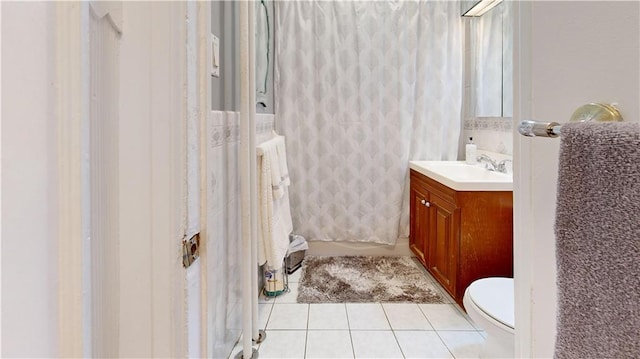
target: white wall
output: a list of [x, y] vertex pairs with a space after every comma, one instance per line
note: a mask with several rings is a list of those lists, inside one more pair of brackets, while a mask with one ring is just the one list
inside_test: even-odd
[[[557, 2], [535, 1], [520, 4], [520, 17], [516, 25], [516, 101], [515, 120], [528, 119], [547, 121], [567, 122], [575, 109], [583, 104], [591, 102], [619, 103], [619, 108], [627, 121], [638, 121], [640, 117], [640, 2]], [[557, 177], [559, 139], [527, 138], [517, 135], [514, 139], [516, 170], [514, 177], [515, 198], [515, 256], [516, 298], [528, 298], [531, 311], [528, 316], [516, 316], [516, 325], [521, 335], [529, 333], [532, 340], [529, 347], [522, 348], [521, 355], [540, 357], [552, 357], [555, 338], [556, 286], [555, 238], [553, 231]]]
[[212, 111], [236, 111], [240, 108], [239, 100], [239, 42], [238, 38], [239, 34], [238, 7], [237, 3], [226, 1], [211, 1], [211, 32], [218, 37], [219, 41], [220, 68], [219, 77], [215, 77], [211, 76], [211, 83]]
[[54, 50], [55, 28], [55, 3], [2, 2], [2, 11], [2, 207], [2, 357], [54, 357], [57, 353], [58, 335], [57, 298], [57, 154], [54, 87], [55, 65], [51, 60], [55, 58]]
[[[211, 2], [211, 33], [218, 37], [220, 49], [220, 77], [211, 77], [211, 111], [238, 111], [240, 106], [239, 89], [239, 55], [239, 33], [238, 6], [237, 2], [215, 0]], [[274, 33], [275, 13], [273, 1], [265, 1], [268, 10], [270, 31], [270, 63], [268, 69], [267, 91], [266, 108], [261, 105], [256, 105], [257, 113], [274, 114], [274, 82], [273, 78], [274, 66], [274, 46], [275, 38]], [[262, 6], [256, 2], [256, 13]]]

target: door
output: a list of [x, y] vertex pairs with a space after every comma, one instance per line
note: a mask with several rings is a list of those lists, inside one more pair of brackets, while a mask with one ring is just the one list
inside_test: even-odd
[[202, 351], [202, 329], [204, 320], [200, 282], [206, 274], [201, 272], [201, 259], [196, 260], [188, 269], [183, 267], [182, 242], [200, 231], [200, 129], [202, 108], [207, 109], [206, 88], [200, 89], [207, 74], [201, 70], [206, 64], [206, 54], [201, 45], [206, 43], [203, 15], [209, 8], [209, 3], [183, 2], [123, 2], [124, 23], [120, 56], [120, 199], [120, 238], [120, 304], [119, 357], [196, 357], [207, 356]]
[[457, 220], [455, 214], [457, 210], [455, 204], [446, 201], [440, 197], [432, 193], [430, 198], [428, 238], [427, 260], [427, 264], [430, 271], [434, 276], [451, 295], [456, 299], [455, 286], [455, 282], [457, 259], [457, 252], [459, 237], [459, 228], [460, 224]]
[[[581, 105], [591, 102], [617, 103], [626, 121], [638, 121], [640, 98], [639, 48], [640, 40], [640, 3], [608, 1], [596, 2], [557, 2], [534, 1], [530, 2], [515, 2], [514, 83], [514, 123], [528, 119], [547, 121], [567, 122], [573, 111]], [[527, 138], [514, 134], [514, 274], [516, 290], [516, 357], [552, 357], [555, 338], [556, 297], [555, 240], [553, 231], [557, 177], [559, 139]]]
[[416, 180], [412, 180], [410, 192], [410, 248], [421, 262], [426, 266], [426, 257], [429, 222], [429, 208], [425, 205], [429, 200], [429, 194], [423, 187], [418, 184]]

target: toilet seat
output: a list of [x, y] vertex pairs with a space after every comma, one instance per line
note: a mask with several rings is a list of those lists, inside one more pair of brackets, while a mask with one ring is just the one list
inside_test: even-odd
[[514, 286], [512, 278], [491, 277], [478, 280], [474, 282], [467, 288], [468, 296], [474, 306], [484, 314], [500, 324], [513, 330], [515, 326], [514, 293]]

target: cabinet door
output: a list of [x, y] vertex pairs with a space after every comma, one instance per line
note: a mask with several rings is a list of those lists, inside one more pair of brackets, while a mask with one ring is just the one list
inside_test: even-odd
[[424, 204], [429, 200], [428, 193], [423, 188], [412, 182], [410, 193], [410, 248], [419, 260], [426, 266], [426, 261], [425, 254], [427, 243], [427, 232], [429, 216], [429, 208]]
[[428, 239], [428, 245], [426, 262], [429, 270], [438, 282], [455, 298], [455, 286], [459, 231], [459, 209], [453, 204], [444, 200], [431, 192], [430, 197]]

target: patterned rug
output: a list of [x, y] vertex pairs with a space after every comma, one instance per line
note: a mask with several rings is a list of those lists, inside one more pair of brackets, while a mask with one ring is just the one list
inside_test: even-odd
[[328, 257], [315, 257], [311, 256], [304, 259], [301, 278], [299, 285], [297, 301], [301, 303], [338, 303], [383, 302], [440, 303], [447, 303], [425, 274], [410, 257], [382, 257], [360, 256]]

